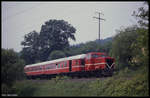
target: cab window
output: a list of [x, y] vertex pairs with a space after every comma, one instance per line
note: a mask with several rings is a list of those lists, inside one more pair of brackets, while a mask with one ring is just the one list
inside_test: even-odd
[[107, 57], [107, 55], [103, 54], [92, 54], [92, 58], [105, 57]]
[[106, 57], [108, 56], [103, 54], [101, 55], [99, 56], [101, 57]]
[[92, 54], [92, 58], [96, 58], [101, 56], [100, 55], [94, 54]]

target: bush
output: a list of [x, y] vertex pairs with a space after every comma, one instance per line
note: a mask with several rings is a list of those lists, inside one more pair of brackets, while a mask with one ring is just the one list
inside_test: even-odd
[[16, 90], [17, 95], [20, 96], [32, 96], [33, 95], [35, 90], [37, 89], [37, 85], [36, 84], [29, 81], [25, 81], [21, 82], [17, 82], [16, 84], [14, 84], [13, 88], [17, 89]]
[[24, 68], [24, 64], [25, 64], [23, 60], [19, 58], [18, 54], [12, 49], [2, 49], [1, 68], [2, 68], [1, 72], [2, 70], [1, 75], [1, 79], [2, 83], [7, 85], [8, 86], [12, 86], [13, 84], [13, 82], [17, 81], [15, 80], [20, 80], [24, 78], [23, 70]]
[[17, 94], [20, 96], [148, 96], [149, 93], [147, 92], [149, 91], [148, 84], [148, 69], [144, 66], [142, 66], [135, 70], [131, 70], [131, 69], [127, 67], [124, 69], [116, 73], [113, 77], [109, 77], [101, 78], [95, 80], [89, 81], [76, 81], [70, 80], [70, 78], [66, 76], [62, 77], [58, 76], [57, 77], [50, 80], [46, 80], [46, 82], [41, 82], [42, 80], [34, 80], [19, 82], [16, 83], [15, 86], [17, 90]]
[[59, 59], [57, 58], [62, 58], [66, 56], [64, 52], [57, 50], [51, 52], [49, 58], [48, 56], [48, 60]]

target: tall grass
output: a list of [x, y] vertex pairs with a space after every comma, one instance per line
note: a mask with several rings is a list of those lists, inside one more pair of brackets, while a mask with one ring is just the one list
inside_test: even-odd
[[148, 69], [144, 68], [146, 67], [140, 67], [142, 68], [138, 68], [138, 70], [132, 70], [128, 68], [125, 68], [125, 69], [115, 73], [114, 74], [112, 77], [106, 77], [105, 79], [97, 78], [96, 80], [90, 81], [83, 81], [79, 82], [73, 81], [67, 81], [71, 78], [67, 77], [61, 77], [57, 76], [57, 77], [50, 80], [48, 80], [45, 82], [38, 82], [30, 80], [26, 80], [21, 82], [16, 82], [15, 86], [13, 87], [16, 87], [18, 95], [21, 96], [147, 96], [149, 95], [148, 90], [149, 92], [148, 83]]

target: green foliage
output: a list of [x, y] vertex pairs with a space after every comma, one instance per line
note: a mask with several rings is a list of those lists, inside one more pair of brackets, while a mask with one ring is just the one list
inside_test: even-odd
[[26, 62], [26, 64], [29, 64], [34, 63], [38, 60], [40, 59], [39, 50], [40, 52], [39, 40], [39, 36], [38, 32], [34, 31], [30, 32], [30, 33], [25, 35], [24, 37], [24, 41], [21, 42], [21, 45], [25, 46], [24, 47], [21, 52], [21, 58], [23, 58]]
[[148, 64], [149, 54], [148, 56], [149, 52], [149, 40], [148, 42], [149, 38], [149, 31], [148, 33], [149, 27], [149, 22], [148, 18], [149, 20], [149, 15], [148, 2], [145, 2], [144, 4], [145, 6], [139, 8], [138, 11], [139, 12], [135, 12], [134, 10], [133, 15], [134, 16], [137, 18], [139, 24], [139, 28], [137, 32], [138, 32], [138, 36], [139, 35], [137, 39], [137, 43], [133, 45], [136, 46], [133, 48], [139, 48], [141, 49], [141, 53], [140, 51], [141, 54], [138, 54], [137, 57], [138, 58], [140, 62], [139, 62], [140, 64], [144, 63], [144, 65], [150, 65]]
[[107, 42], [101, 47], [99, 51], [101, 51], [101, 50], [106, 53], [109, 54], [112, 48], [112, 41], [109, 41]]
[[[135, 16], [139, 19], [138, 22], [141, 26], [132, 26], [121, 29], [117, 31], [118, 34], [113, 38], [113, 42], [109, 41], [105, 42], [92, 41], [71, 46], [69, 46], [68, 38], [75, 40], [74, 34], [76, 30], [72, 26], [66, 22], [62, 20], [52, 20], [45, 22], [41, 29], [40, 34], [34, 31], [27, 35], [26, 34], [25, 41], [21, 44], [25, 46], [22, 52], [23, 58], [26, 58], [27, 63], [43, 61], [49, 59], [49, 60], [53, 59], [62, 58], [62, 57], [75, 55], [83, 53], [94, 52], [105, 52], [114, 57], [115, 59], [115, 71], [113, 77], [109, 77], [102, 79], [100, 78], [96, 80], [88, 81], [74, 81], [70, 78], [65, 76], [65, 77], [58, 76], [52, 79], [45, 82], [40, 82], [43, 80], [39, 80], [33, 81], [33, 80], [17, 82], [14, 84], [14, 88], [16, 88], [16, 91], [19, 96], [148, 96], [149, 87], [148, 74], [148, 63], [149, 55], [148, 57], [149, 52], [148, 41], [149, 37], [148, 36], [148, 17], [149, 11], [142, 7], [138, 9], [138, 13], [134, 12], [134, 16]], [[18, 61], [17, 65], [11, 58], [10, 61], [6, 66], [10, 65], [10, 63], [15, 63], [18, 67], [22, 62]], [[3, 84], [1, 89], [11, 89], [7, 85]], [[5, 72], [6, 68], [2, 67], [2, 73]], [[7, 61], [7, 57], [6, 59], [2, 59], [2, 61]], [[13, 70], [11, 69], [8, 71], [10, 72]], [[4, 74], [2, 77], [5, 78]]]
[[122, 70], [116, 75], [103, 81], [98, 80], [93, 82], [90, 86], [92, 88], [89, 88], [93, 91], [94, 90], [95, 92], [96, 90], [95, 95], [106, 96], [148, 96], [148, 89], [149, 91], [148, 84], [148, 70], [144, 70], [145, 72], [144, 74], [143, 71], [143, 67], [140, 68], [136, 71], [131, 70], [127, 68], [123, 70]]
[[148, 80], [147, 82], [148, 78], [149, 77], [145, 77], [145, 75], [140, 74], [136, 74], [138, 75], [132, 78], [134, 79], [130, 79], [130, 78], [126, 80], [124, 81], [126, 82], [122, 81], [119, 85], [117, 80], [116, 83], [118, 85], [114, 90], [115, 94], [114, 92], [113, 95], [126, 96], [126, 95], [131, 96], [143, 96], [148, 95]]
[[136, 48], [130, 47], [134, 44], [132, 43], [136, 43], [136, 39], [138, 36], [137, 31], [137, 27], [135, 26], [131, 26], [133, 27], [129, 27], [122, 30], [118, 30], [118, 34], [114, 37], [112, 45], [112, 50], [111, 52], [113, 53], [111, 53], [114, 58], [115, 56], [116, 62], [117, 60], [118, 66], [116, 67], [121, 68], [123, 68], [127, 66], [131, 66], [130, 65], [132, 62], [133, 57], [139, 52], [140, 52], [139, 48]]
[[74, 80], [66, 76], [61, 77], [59, 76], [50, 80], [27, 80], [19, 82], [20, 81], [16, 82], [17, 83], [13, 86], [16, 88], [18, 96], [147, 96], [149, 95], [148, 90], [149, 92], [148, 81], [148, 68], [147, 70], [146, 66], [142, 66], [135, 69], [133, 70], [126, 67], [126, 68], [122, 70], [117, 73], [112, 77], [98, 78], [95, 80], [88, 81], [84, 80], [80, 81], [79, 80], [74, 81]]
[[64, 51], [66, 55], [67, 56], [78, 55], [79, 54], [91, 52], [104, 52], [108, 54], [109, 54], [110, 51], [112, 46], [112, 38], [107, 38], [105, 39], [100, 41], [100, 42], [96, 40], [95, 41], [91, 41], [84, 43], [79, 44], [70, 46], [69, 48], [64, 49]]
[[52, 51], [48, 59], [51, 60], [61, 58], [65, 57], [65, 53], [61, 51], [55, 50], [56, 51]]
[[41, 58], [42, 56], [41, 60], [44, 61], [42, 60], [47, 60], [48, 57], [51, 52], [55, 50], [60, 50], [61, 52], [64, 48], [69, 47], [69, 41], [67, 40], [71, 39], [75, 41], [75, 37], [74, 35], [76, 31], [76, 30], [72, 25], [67, 22], [63, 20], [54, 20], [56, 19], [52, 20], [46, 21], [44, 25], [42, 25], [40, 33], [40, 46], [42, 47], [41, 50]]
[[[143, 65], [146, 66], [150, 64], [148, 64], [149, 54], [148, 39], [149, 39], [148, 32], [148, 20], [149, 16], [148, 15], [149, 13], [148, 8], [142, 7], [140, 7], [137, 13], [134, 10], [133, 15], [134, 16], [138, 19], [139, 26], [132, 26], [119, 30], [118, 29], [118, 34], [114, 37], [112, 45], [112, 49], [109, 54], [111, 54], [114, 58], [115, 56], [116, 62], [116, 68], [119, 69], [125, 68], [126, 66], [130, 67], [131, 66], [139, 66]], [[146, 2], [145, 4], [147, 4]]]
[[133, 13], [133, 17], [134, 15], [137, 19], [139, 24], [142, 28], [145, 27], [143, 28], [148, 28], [149, 26], [149, 21], [148, 23], [149, 19], [148, 21], [149, 17], [149, 8], [148, 10], [149, 5], [148, 2], [145, 2], [143, 7], [140, 7], [138, 10], [138, 12], [134, 11]]
[[64, 48], [69, 47], [69, 39], [75, 40], [75, 36], [74, 35], [76, 31], [76, 30], [72, 25], [67, 22], [63, 20], [57, 20], [53, 19], [55, 20], [50, 20], [45, 22], [45, 24], [41, 26], [41, 31], [39, 33], [35, 31], [30, 32], [30, 33], [25, 35], [24, 37], [24, 41], [21, 42], [21, 45], [25, 46], [21, 52], [21, 56], [26, 62], [26, 64], [30, 64], [42, 61], [46, 61], [48, 58], [50, 53], [55, 50], [60, 50], [61, 52]]
[[1, 75], [1, 79], [2, 83], [8, 85], [8, 86], [12, 86], [12, 83], [17, 80], [23, 79], [24, 73], [23, 74], [24, 70], [23, 72], [24, 66], [24, 61], [21, 59], [19, 57], [16, 52], [15, 53], [12, 49], [4, 50], [6, 49], [2, 49], [2, 55], [1, 62], [2, 60], [1, 65], [1, 72], [2, 70]]
[[28, 81], [20, 81], [22, 82], [19, 81], [15, 83], [13, 87], [14, 88], [16, 89], [16, 94], [19, 96], [32, 96], [35, 90], [36, 90], [38, 85], [37, 86], [37, 82], [36, 84], [32, 82]]
[[11, 91], [11, 87], [9, 87], [9, 86], [5, 84], [1, 84], [1, 90], [2, 92], [0, 93], [5, 94], [9, 94], [10, 89]]

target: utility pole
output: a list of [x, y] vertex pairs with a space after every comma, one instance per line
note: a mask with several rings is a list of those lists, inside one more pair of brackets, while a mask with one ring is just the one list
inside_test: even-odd
[[99, 17], [92, 17], [98, 19], [99, 21], [99, 42], [100, 40], [100, 20], [106, 20], [101, 18], [100, 19], [100, 14], [104, 15], [103, 14], [99, 12], [95, 12], [99, 14]]

